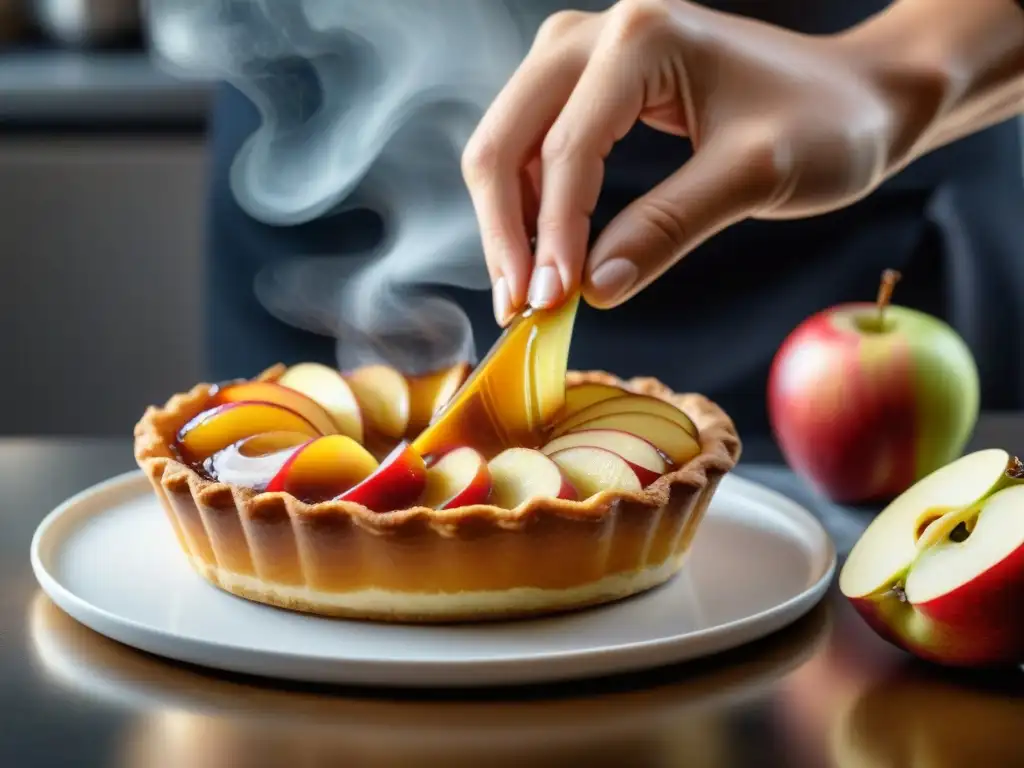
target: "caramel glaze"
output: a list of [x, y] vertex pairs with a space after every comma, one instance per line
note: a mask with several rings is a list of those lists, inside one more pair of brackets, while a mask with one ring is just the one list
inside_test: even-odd
[[[424, 513], [406, 514], [397, 525], [377, 524], [336, 505], [303, 505], [283, 494], [261, 494], [253, 504], [254, 491], [211, 482], [173, 457], [171, 445], [176, 429], [208, 403], [208, 391], [200, 386], [187, 395], [179, 395], [164, 409], [151, 409], [136, 428], [136, 457], [150, 478], [179, 543], [195, 568], [206, 578], [243, 596], [296, 609], [336, 615], [360, 615], [356, 612], [277, 599], [273, 593], [274, 584], [340, 594], [372, 589], [409, 593], [450, 593], [509, 590], [516, 588], [565, 589], [587, 585], [614, 574], [627, 574], [670, 563], [665, 579], [679, 568], [718, 484], [739, 457], [740, 445], [728, 417], [704, 399], [708, 413], [690, 413], [699, 426], [707, 422], [715, 446], [702, 444], [703, 466], [676, 471], [681, 480], [634, 500], [604, 493], [598, 501], [579, 504], [540, 499], [509, 520], [492, 512], [465, 515], [454, 521]], [[253, 578], [264, 588], [256, 595], [218, 582], [217, 572]]]

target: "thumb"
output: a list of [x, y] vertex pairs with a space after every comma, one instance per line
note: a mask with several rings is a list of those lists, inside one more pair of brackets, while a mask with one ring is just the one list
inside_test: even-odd
[[740, 149], [741, 142], [724, 138], [707, 141], [681, 169], [622, 211], [604, 230], [593, 247], [584, 270], [583, 295], [588, 303], [598, 308], [612, 308], [631, 298], [704, 241], [726, 227], [747, 217], [772, 198], [778, 188], [779, 171], [776, 154], [765, 141], [765, 151]]

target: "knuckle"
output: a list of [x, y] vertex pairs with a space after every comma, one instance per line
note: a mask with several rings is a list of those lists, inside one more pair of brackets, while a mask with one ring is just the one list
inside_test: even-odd
[[567, 129], [556, 125], [548, 133], [541, 146], [541, 158], [543, 166], [546, 167], [563, 162], [572, 155], [574, 142], [572, 135]]
[[500, 163], [500, 151], [498, 143], [486, 134], [478, 133], [471, 138], [464, 149], [461, 159], [461, 169], [464, 179], [468, 185], [475, 186], [492, 178], [497, 173]]
[[786, 185], [787, 180], [791, 177], [793, 157], [791, 142], [785, 138], [785, 133], [773, 131], [766, 133], [749, 133], [738, 140], [735, 146], [737, 160], [743, 169], [744, 186], [750, 204], [771, 200], [777, 196]]
[[630, 44], [649, 39], [664, 30], [676, 10], [671, 7], [674, 2], [678, 6], [677, 0], [622, 0], [612, 9], [608, 29], [613, 42]]
[[655, 241], [660, 241], [662, 249], [674, 253], [685, 247], [688, 241], [690, 234], [683, 222], [682, 218], [667, 201], [655, 196], [652, 196], [639, 202], [640, 220], [646, 222]]
[[588, 16], [586, 12], [574, 10], [563, 10], [550, 15], [541, 24], [535, 37], [535, 42], [541, 46], [546, 46], [560, 42], [577, 28]]

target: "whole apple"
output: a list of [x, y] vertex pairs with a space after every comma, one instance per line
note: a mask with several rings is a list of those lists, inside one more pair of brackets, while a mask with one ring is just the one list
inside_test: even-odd
[[769, 378], [768, 413], [777, 442], [790, 468], [829, 498], [842, 504], [889, 500], [961, 454], [975, 426], [979, 408], [979, 376], [972, 353], [960, 336], [944, 321], [917, 310], [887, 304], [899, 274], [889, 269], [884, 276], [877, 303], [850, 303], [829, 308], [805, 320], [786, 339], [774, 359]]

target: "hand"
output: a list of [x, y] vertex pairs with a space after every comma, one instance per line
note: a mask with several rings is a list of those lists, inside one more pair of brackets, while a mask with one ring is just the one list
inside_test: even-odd
[[[963, 110], [980, 100], [978, 90], [1004, 84], [1024, 69], [1024, 15], [1008, 0], [979, 0], [969, 13], [955, 0], [899, 0], [889, 11], [842, 35], [813, 37], [705, 8], [685, 0], [623, 0], [603, 13], [561, 12], [546, 20], [525, 60], [489, 109], [466, 147], [462, 167], [480, 224], [498, 322], [503, 325], [528, 301], [534, 307], [554, 306], [580, 287], [589, 304], [606, 309], [630, 298], [703, 241], [725, 227], [746, 218], [777, 219], [809, 216], [843, 207], [863, 197], [916, 156], [977, 126]], [[637, 121], [692, 141], [694, 157], [668, 179], [626, 208], [604, 229], [588, 257], [591, 218], [602, 184], [605, 157]], [[984, 84], [988, 71], [1001, 70], [1003, 78]], [[536, 249], [531, 253], [530, 236], [536, 232]]]

